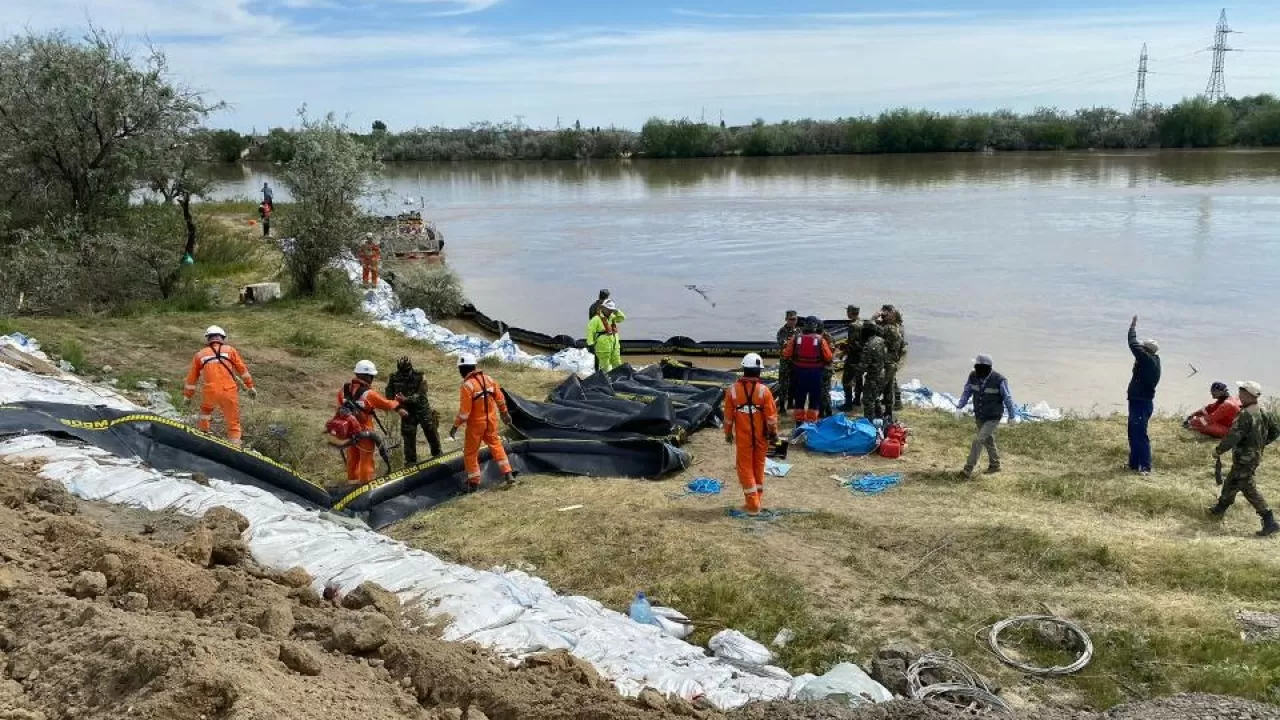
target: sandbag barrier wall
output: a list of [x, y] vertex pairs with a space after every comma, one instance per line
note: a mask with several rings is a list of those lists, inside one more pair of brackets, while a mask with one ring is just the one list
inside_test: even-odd
[[[697, 341], [684, 336], [675, 336], [664, 341], [641, 339], [622, 339], [621, 351], [625, 354], [719, 357], [739, 357], [750, 352], [755, 352], [765, 357], [780, 358], [781, 350], [775, 340], [743, 341]], [[506, 333], [517, 343], [553, 353], [568, 348], [582, 348], [586, 346], [585, 340], [574, 338], [568, 335], [551, 335], [512, 326], [491, 318], [468, 303], [457, 316], [498, 337]], [[847, 337], [848, 320], [823, 320], [825, 329], [837, 341]]]
[[[35, 434], [79, 440], [121, 457], [135, 458], [158, 470], [193, 472], [257, 488], [310, 509], [330, 509], [363, 517], [376, 530], [459, 495], [465, 478], [461, 450], [389, 474], [337, 498], [320, 484], [305, 478], [276, 461], [179, 422], [155, 414], [69, 404], [28, 402], [0, 406], [0, 437]], [[528, 473], [559, 473], [596, 476], [654, 478], [689, 467], [690, 455], [658, 439], [638, 438], [626, 440], [534, 439], [505, 443], [515, 469]], [[480, 452], [485, 483], [492, 484], [501, 479], [485, 448]]]

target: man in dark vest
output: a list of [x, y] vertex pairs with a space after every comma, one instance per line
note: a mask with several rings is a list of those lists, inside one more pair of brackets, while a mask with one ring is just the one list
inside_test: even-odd
[[430, 406], [427, 383], [422, 373], [416, 370], [408, 357], [401, 357], [397, 364], [397, 369], [389, 378], [385, 393], [387, 397], [403, 396], [402, 406], [408, 413], [401, 418], [401, 429], [404, 458], [407, 467], [418, 463], [417, 444], [417, 431], [420, 426], [426, 438], [433, 458], [442, 456], [441, 442], [438, 433], [438, 415]]
[[992, 358], [988, 355], [978, 355], [974, 360], [974, 370], [970, 374], [961, 397], [957, 405], [957, 410], [963, 409], [972, 397], [976, 422], [978, 430], [962, 473], [963, 477], [968, 478], [972, 476], [982, 450], [985, 445], [989, 461], [987, 474], [1000, 472], [1001, 466], [995, 435], [1003, 416], [1007, 413], [1010, 423], [1016, 422], [1016, 412], [1006, 379], [1001, 374], [994, 371]]

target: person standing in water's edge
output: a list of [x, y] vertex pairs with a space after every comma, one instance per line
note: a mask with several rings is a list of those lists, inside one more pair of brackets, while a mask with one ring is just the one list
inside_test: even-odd
[[1128, 468], [1143, 474], [1151, 473], [1152, 467], [1152, 452], [1147, 429], [1154, 410], [1154, 400], [1156, 389], [1161, 377], [1161, 361], [1159, 355], [1159, 345], [1155, 339], [1149, 338], [1139, 341], [1137, 335], [1138, 316], [1134, 315], [1128, 331], [1128, 345], [1135, 359], [1127, 392], [1128, 410], [1128, 436], [1130, 451]]

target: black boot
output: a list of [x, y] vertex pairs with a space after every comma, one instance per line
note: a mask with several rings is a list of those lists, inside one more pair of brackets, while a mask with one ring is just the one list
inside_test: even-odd
[[1277, 523], [1273, 511], [1269, 510], [1261, 514], [1262, 524], [1262, 528], [1256, 535], [1260, 537], [1267, 537], [1280, 532], [1280, 523]]
[[840, 408], [841, 412], [847, 413], [852, 411], [853, 406], [852, 392], [850, 386], [845, 386], [844, 391], [844, 402]]
[[1232, 503], [1223, 503], [1220, 499], [1215, 505], [1208, 508], [1207, 511], [1208, 515], [1215, 519], [1221, 519]]

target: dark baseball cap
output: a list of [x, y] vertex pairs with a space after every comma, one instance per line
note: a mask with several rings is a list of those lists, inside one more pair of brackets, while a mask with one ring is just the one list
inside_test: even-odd
[[1228, 390], [1228, 385], [1224, 382], [1220, 381], [1216, 381], [1212, 383], [1211, 388], [1210, 387], [1211, 392], [1219, 392]]
[[855, 305], [851, 304], [847, 306], [847, 312], [860, 312], [860, 308]]
[[789, 319], [798, 317], [798, 312], [795, 310], [786, 310], [785, 317]]

